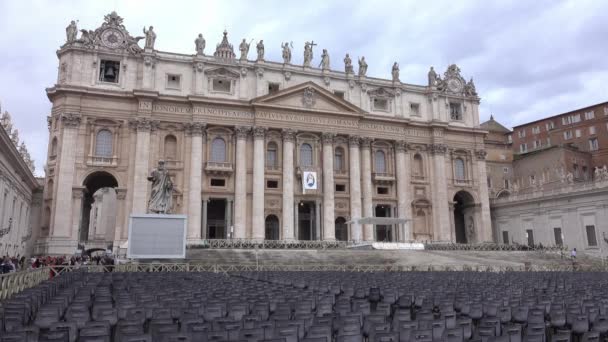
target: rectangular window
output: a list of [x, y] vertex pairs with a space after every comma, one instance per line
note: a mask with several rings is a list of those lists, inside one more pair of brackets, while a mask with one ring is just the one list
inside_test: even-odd
[[532, 128], [532, 133], [535, 134], [539, 134], [540, 132], [540, 127], [538, 126], [536, 126]]
[[389, 188], [387, 187], [378, 187], [377, 189], [377, 193], [380, 195], [388, 195], [389, 193]]
[[608, 107], [604, 107], [603, 109], [605, 117], [606, 116], [608, 116]]
[[527, 145], [526, 143], [522, 143], [520, 146], [520, 153], [524, 153], [527, 152]]
[[554, 122], [552, 121], [548, 121], [550, 122], [547, 122], [545, 126], [546, 126], [546, 130], [549, 131], [552, 129], [554, 129]]
[[230, 93], [231, 91], [231, 81], [226, 79], [213, 79], [212, 84], [213, 91], [218, 92]]
[[373, 100], [373, 109], [376, 110], [384, 111], [388, 111], [388, 101], [387, 99], [375, 98]]
[[596, 133], [596, 127], [594, 126], [590, 126], [589, 129], [589, 134], [591, 135], [595, 135]]
[[581, 137], [581, 131], [580, 129], [576, 129], [575, 132], [575, 137], [577, 138]]
[[503, 244], [507, 244], [508, 246], [509, 242], [509, 235], [508, 231], [502, 231], [502, 234]]
[[564, 131], [563, 134], [565, 140], [573, 139], [572, 138], [572, 131]]
[[579, 114], [575, 114], [577, 115], [572, 115], [571, 122], [573, 123], [577, 123], [581, 121], [581, 115]]
[[226, 180], [224, 179], [218, 179], [212, 178], [210, 181], [210, 185], [214, 187], [224, 187], [226, 183]]
[[492, 181], [489, 175], [487, 178], [487, 184], [488, 188], [492, 188]]
[[540, 140], [535, 140], [534, 142], [533, 140], [533, 145], [535, 149], [539, 148], [543, 145], [542, 144]]
[[279, 83], [269, 83], [268, 86], [268, 94], [272, 94], [278, 92], [280, 87]]
[[578, 164], [573, 164], [574, 176], [575, 178], [579, 178], [579, 171]]
[[595, 226], [593, 225], [586, 225], [585, 227], [586, 231], [587, 239], [588, 246], [592, 247], [596, 247], [597, 245], [597, 241], [596, 237]]
[[534, 237], [533, 230], [529, 229], [527, 231], [526, 229], [527, 242], [528, 246], [532, 247], [533, 245], [534, 247]]
[[420, 107], [418, 103], [410, 103], [410, 110], [411, 116], [420, 116]]
[[334, 92], [334, 96], [335, 95], [338, 97], [342, 99], [344, 99], [345, 95], [346, 94], [342, 91], [335, 90]]
[[598, 140], [597, 138], [593, 138], [589, 139], [589, 148], [591, 151], [595, 151], [599, 149]]
[[594, 116], [594, 111], [587, 111], [589, 112], [585, 112], [585, 119], [588, 120], [594, 119], [595, 115]]
[[508, 173], [509, 172], [509, 168], [507, 167], [503, 167], [503, 173]]
[[555, 244], [558, 246], [563, 246], [563, 241], [561, 229], [562, 228], [556, 227], [552, 230], [554, 230], [554, 234]]
[[167, 81], [166, 86], [167, 88], [176, 89], [180, 89], [181, 85], [181, 79], [180, 75], [176, 75], [168, 74], [167, 77]]
[[570, 124], [569, 119], [569, 117], [562, 117], [562, 125], [566, 125]]
[[106, 60], [101, 60], [100, 64], [99, 75], [99, 80], [102, 82], [114, 83], [118, 83], [119, 81], [120, 66], [120, 62], [116, 61]]
[[450, 112], [450, 116], [451, 120], [455, 120], [459, 121], [463, 120], [462, 113], [462, 108], [461, 104], [457, 103], [450, 103], [449, 106]]
[[508, 142], [511, 143], [512, 143], [512, 135], [508, 135], [507, 138]]
[[345, 184], [335, 184], [335, 191], [338, 192], [344, 192], [346, 191], [346, 187]]
[[279, 184], [278, 180], [267, 180], [266, 183], [266, 187], [269, 189], [278, 189], [279, 185]]
[[504, 179], [504, 188], [506, 189], [510, 189], [510, 183], [509, 179]]
[[523, 138], [526, 137], [526, 133], [525, 129], [520, 129], [522, 130], [518, 131], [518, 136], [519, 138]]

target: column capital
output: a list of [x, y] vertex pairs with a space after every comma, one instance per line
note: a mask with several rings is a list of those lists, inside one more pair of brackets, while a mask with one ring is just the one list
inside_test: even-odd
[[399, 140], [395, 142], [395, 147], [396, 151], [401, 152], [406, 152], [408, 148], [408, 144], [406, 141], [402, 140]]
[[352, 147], [359, 147], [361, 138], [357, 135], [350, 135], [348, 139], [349, 141], [349, 146]]
[[132, 129], [139, 131], [148, 131], [155, 130], [159, 127], [160, 123], [158, 120], [151, 120], [146, 117], [142, 117], [140, 118], [136, 118], [129, 121], [129, 127]]
[[195, 122], [191, 123], [186, 123], [185, 125], [186, 133], [192, 136], [201, 136], [205, 135], [205, 131], [206, 125], [205, 123]]
[[322, 140], [323, 144], [333, 144], [333, 139], [334, 141], [335, 134], [330, 132], [325, 132], [323, 133], [322, 134]]
[[248, 136], [251, 130], [251, 127], [247, 126], [238, 126], [234, 128], [236, 133], [237, 139], [246, 139]]
[[374, 139], [372, 139], [368, 137], [365, 137], [361, 138], [361, 147], [365, 148], [369, 148], [370, 147], [373, 140]]
[[290, 128], [284, 128], [286, 129], [282, 129], [282, 133], [283, 141], [289, 142], [293, 142], [295, 139], [296, 130], [294, 130]]
[[485, 160], [487, 155], [487, 154], [486, 150], [482, 149], [480, 149], [475, 151], [475, 154], [478, 160]]
[[75, 128], [79, 127], [82, 118], [79, 114], [71, 113], [66, 113], [61, 115], [61, 120], [64, 126], [66, 127]]
[[124, 200], [126, 198], [127, 190], [128, 189], [116, 189], [116, 196], [118, 200]]
[[253, 129], [253, 133], [254, 139], [263, 139], [265, 136], [267, 129], [266, 127], [255, 126]]
[[444, 144], [430, 144], [429, 147], [431, 153], [434, 154], [445, 154], [447, 151], [447, 146]]

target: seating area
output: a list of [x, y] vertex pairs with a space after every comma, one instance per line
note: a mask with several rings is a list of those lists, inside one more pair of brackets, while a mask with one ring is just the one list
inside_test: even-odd
[[200, 272], [118, 272], [96, 273], [81, 271], [63, 274], [24, 291], [1, 303], [1, 326], [0, 342], [15, 341], [43, 341], [86, 342], [109, 341], [132, 342], [193, 341], [352, 342], [603, 342], [608, 336], [608, 273], [579, 272], [516, 272], [502, 273], [480, 272], [247, 272], [222, 273]]

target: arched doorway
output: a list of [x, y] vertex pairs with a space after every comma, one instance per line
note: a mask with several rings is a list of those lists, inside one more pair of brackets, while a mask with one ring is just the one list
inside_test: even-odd
[[348, 227], [346, 223], [346, 220], [342, 217], [338, 217], [335, 221], [335, 236], [336, 240], [343, 241], [347, 241], [348, 239]]
[[457, 243], [471, 243], [475, 241], [475, 229], [474, 208], [475, 204], [473, 196], [468, 192], [461, 190], [455, 194], [453, 199], [454, 203], [454, 219], [455, 239]]
[[280, 239], [279, 232], [279, 219], [274, 215], [269, 215], [266, 217], [265, 224], [265, 239], [268, 240], [278, 240]]
[[[86, 188], [84, 192], [82, 207], [81, 222], [79, 230], [79, 240], [80, 242], [88, 240], [91, 214], [91, 209], [94, 202], [94, 196], [100, 189], [107, 188], [114, 188], [118, 187], [118, 182], [110, 173], [102, 171], [98, 171], [87, 176], [83, 182], [83, 186]], [[116, 213], [113, 214], [114, 218], [116, 217]]]

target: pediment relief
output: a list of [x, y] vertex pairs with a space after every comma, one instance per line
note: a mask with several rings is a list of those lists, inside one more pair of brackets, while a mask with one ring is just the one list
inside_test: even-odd
[[314, 111], [331, 112], [346, 114], [360, 115], [365, 112], [358, 107], [344, 100], [325, 89], [311, 82], [306, 83], [282, 90], [278, 92], [255, 99], [251, 102], [255, 105], [264, 105]]
[[390, 98], [395, 96], [395, 92], [392, 90], [381, 87], [368, 91], [368, 94], [373, 97], [384, 98]]
[[203, 72], [209, 77], [220, 77], [224, 78], [235, 79], [240, 77], [240, 74], [237, 72], [224, 67], [220, 67], [216, 68], [207, 69]]

